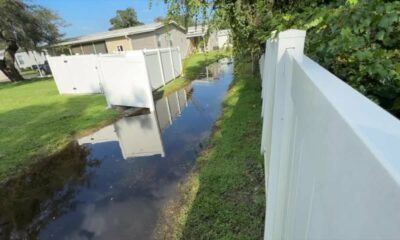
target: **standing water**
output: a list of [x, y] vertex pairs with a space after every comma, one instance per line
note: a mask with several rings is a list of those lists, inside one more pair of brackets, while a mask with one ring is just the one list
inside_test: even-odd
[[74, 144], [52, 159], [45, 161], [28, 175], [20, 179], [14, 180], [0, 190], [0, 239], [150, 239], [152, 235], [165, 203], [178, 193], [178, 184], [190, 170], [198, 154], [206, 145], [214, 124], [221, 112], [221, 104], [232, 78], [232, 66], [221, 62], [209, 67], [203, 79], [196, 80], [190, 85], [156, 101], [156, 111], [135, 116], [125, 117], [106, 127], [88, 136], [78, 140], [78, 144]]

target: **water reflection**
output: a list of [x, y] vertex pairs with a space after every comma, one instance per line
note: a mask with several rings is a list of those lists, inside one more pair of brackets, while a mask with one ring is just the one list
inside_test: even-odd
[[68, 151], [35, 167], [32, 172], [0, 189], [0, 239], [150, 239], [164, 203], [177, 193], [177, 185], [192, 167], [197, 155], [206, 144], [213, 125], [220, 113], [222, 99], [232, 79], [232, 66], [223, 64], [216, 80], [202, 79], [193, 83], [192, 87], [182, 89], [156, 102], [156, 112], [124, 118], [78, 141], [80, 145], [72, 145]]
[[[78, 140], [79, 144], [91, 144], [109, 142], [115, 141], [118, 142], [124, 159], [139, 157], [150, 156], [160, 154], [163, 158], [165, 155], [164, 149], [161, 138], [161, 132], [170, 126], [174, 120], [178, 117], [186, 106], [187, 106], [188, 94], [191, 90], [191, 86], [188, 86], [173, 93], [167, 97], [157, 100], [155, 104], [155, 112], [151, 112], [137, 116], [125, 117], [106, 127], [92, 134]], [[137, 136], [141, 136], [140, 141], [137, 141]]]

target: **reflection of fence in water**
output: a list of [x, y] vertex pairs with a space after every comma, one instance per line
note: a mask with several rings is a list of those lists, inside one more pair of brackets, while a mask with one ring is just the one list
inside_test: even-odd
[[161, 137], [161, 132], [170, 126], [172, 123], [180, 114], [187, 105], [189, 88], [185, 88], [175, 92], [168, 96], [158, 100], [155, 104], [155, 112], [151, 112], [146, 114], [135, 116], [122, 118], [111, 125], [107, 126], [92, 134], [77, 140], [81, 144], [91, 144], [114, 141], [118, 141], [124, 159], [135, 157], [150, 156], [159, 154], [164, 157], [164, 150]]

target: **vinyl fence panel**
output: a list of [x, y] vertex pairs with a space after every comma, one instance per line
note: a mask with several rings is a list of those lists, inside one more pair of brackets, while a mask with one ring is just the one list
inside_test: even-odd
[[140, 50], [135, 53], [128, 56], [102, 56], [98, 59], [101, 75], [101, 83], [108, 103], [112, 105], [141, 107], [148, 108], [152, 111], [154, 110], [154, 106], [152, 92], [145, 63], [144, 56]]
[[101, 89], [97, 69], [97, 55], [75, 55], [73, 56], [67, 56], [53, 57], [47, 56], [47, 58], [59, 91], [62, 94], [88, 94], [101, 93]]
[[263, 86], [263, 133], [262, 151], [264, 155], [266, 166], [267, 194], [267, 205], [265, 239], [398, 239], [400, 232], [400, 122], [394, 117], [303, 54], [304, 40], [305, 36], [304, 32], [290, 30], [279, 34], [277, 38], [268, 41], [264, 59]]
[[160, 52], [161, 57], [162, 67], [164, 71], [164, 78], [166, 83], [167, 83], [175, 78], [174, 72], [173, 69], [173, 64], [170, 53], [169, 49], [161, 49]]
[[165, 85], [164, 81], [162, 65], [159, 59], [159, 52], [157, 51], [152, 51], [150, 52], [144, 52], [145, 56], [146, 64], [149, 75], [150, 82], [153, 90], [157, 89], [160, 87]]
[[180, 58], [180, 48], [168, 49], [158, 49], [130, 51], [119, 53], [101, 55], [80, 55], [70, 56], [48, 57], [50, 66], [60, 94], [71, 93], [87, 94], [104, 92], [109, 105], [117, 105], [137, 107], [146, 107], [153, 110], [152, 90], [158, 89], [163, 86], [168, 82], [182, 74], [182, 64]]
[[175, 48], [171, 49], [171, 50], [173, 65], [173, 67], [175, 75], [176, 76], [180, 76], [182, 72], [182, 63], [180, 55], [180, 51], [179, 48]]

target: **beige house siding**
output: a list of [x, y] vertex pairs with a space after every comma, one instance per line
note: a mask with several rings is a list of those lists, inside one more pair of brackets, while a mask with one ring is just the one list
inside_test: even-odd
[[157, 48], [156, 43], [156, 39], [154, 33], [155, 32], [147, 32], [149, 33], [144, 33], [132, 35], [130, 37], [132, 44], [133, 50], [141, 50], [146, 48], [149, 49]]
[[186, 38], [186, 33], [182, 30], [174, 26], [172, 30], [171, 29], [171, 34], [173, 42], [173, 46], [175, 46], [179, 47], [181, 52], [181, 55], [184, 59], [188, 54], [190, 41]]
[[[168, 29], [164, 27], [159, 29], [155, 31], [156, 45], [156, 47], [162, 48], [166, 48], [171, 46], [174, 47], [179, 47], [181, 51], [181, 54], [183, 58], [187, 56], [188, 53], [189, 43], [188, 39], [186, 38], [186, 34], [184, 30], [178, 28], [174, 25], [170, 25]], [[165, 31], [168, 30], [168, 32]]]
[[106, 46], [109, 54], [110, 53], [117, 52], [118, 50], [117, 46], [122, 46], [124, 51], [132, 50], [132, 48], [130, 38], [120, 37], [119, 38], [107, 39], [106, 42]]

